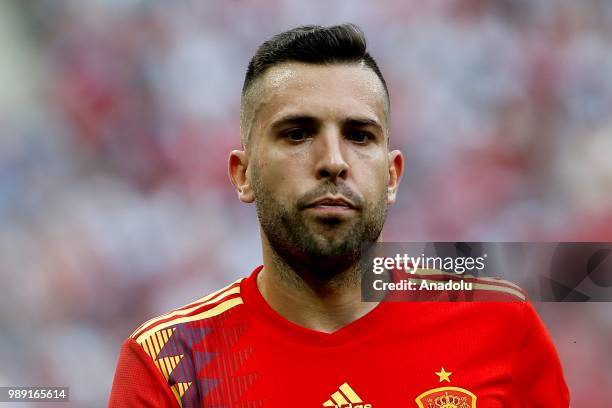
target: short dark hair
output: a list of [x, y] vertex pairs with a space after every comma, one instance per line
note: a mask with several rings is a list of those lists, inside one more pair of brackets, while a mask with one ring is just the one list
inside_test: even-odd
[[[260, 77], [272, 66], [287, 62], [300, 62], [316, 64], [351, 63], [362, 63], [373, 71], [381, 81], [385, 92], [387, 109], [389, 109], [389, 94], [385, 80], [373, 57], [366, 51], [366, 39], [361, 29], [356, 24], [344, 24], [326, 27], [315, 25], [300, 26], [278, 34], [266, 41], [259, 47], [249, 63], [242, 90], [242, 111], [245, 110], [245, 96], [255, 81]], [[241, 114], [241, 123], [246, 119]]]

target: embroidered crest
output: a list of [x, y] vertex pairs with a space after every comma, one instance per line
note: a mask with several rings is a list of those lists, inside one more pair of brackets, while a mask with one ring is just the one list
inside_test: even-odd
[[[429, 390], [419, 395], [415, 400], [419, 408], [476, 408], [476, 402], [477, 398], [475, 394], [463, 388], [451, 386], [446, 386]], [[453, 372], [446, 372], [443, 367], [440, 372], [435, 373], [439, 378], [440, 382], [450, 382], [450, 376]]]

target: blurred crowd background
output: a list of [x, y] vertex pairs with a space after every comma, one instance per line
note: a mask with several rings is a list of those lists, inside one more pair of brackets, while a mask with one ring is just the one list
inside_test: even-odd
[[[406, 153], [407, 169], [397, 205], [391, 209], [383, 236], [390, 241], [462, 240], [483, 241], [612, 241], [612, 2], [605, 0], [413, 0], [375, 1], [233, 0], [229, 1], [79, 0], [0, 1], [0, 385], [69, 385], [73, 406], [105, 406], [121, 341], [143, 320], [186, 303], [247, 274], [261, 261], [255, 209], [238, 201], [226, 174], [227, 152], [239, 146], [239, 96], [246, 67], [257, 46], [272, 35], [297, 25], [354, 22], [362, 27], [388, 83], [392, 101], [392, 145]], [[608, 303], [564, 304], [537, 304], [560, 352], [575, 407], [609, 407], [612, 396], [612, 305]]]

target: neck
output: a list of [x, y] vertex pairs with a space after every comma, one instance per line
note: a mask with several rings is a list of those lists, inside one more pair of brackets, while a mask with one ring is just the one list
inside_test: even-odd
[[275, 311], [288, 320], [303, 327], [327, 333], [331, 333], [358, 319], [373, 309], [378, 304], [370, 302], [361, 302], [360, 273], [356, 265], [335, 273], [332, 278], [324, 280], [314, 278], [317, 275], [305, 271], [296, 271], [287, 264], [269, 245], [264, 245], [263, 255], [264, 261], [264, 268], [259, 274], [257, 280], [258, 288], [266, 301]]

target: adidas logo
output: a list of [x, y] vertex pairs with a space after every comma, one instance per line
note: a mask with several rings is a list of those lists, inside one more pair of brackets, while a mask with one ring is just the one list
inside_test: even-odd
[[334, 392], [328, 400], [323, 403], [323, 407], [344, 408], [372, 408], [372, 405], [368, 403], [364, 403], [354, 390], [346, 382], [339, 387], [338, 391]]

